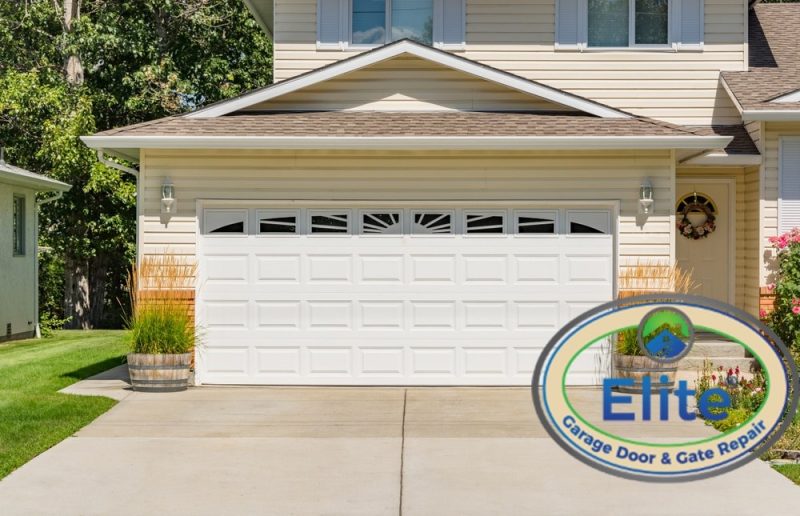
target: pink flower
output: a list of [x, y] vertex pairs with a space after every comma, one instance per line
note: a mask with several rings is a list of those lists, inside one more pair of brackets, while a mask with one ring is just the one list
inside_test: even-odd
[[740, 374], [740, 370], [738, 366], [736, 366], [735, 370], [735, 374], [738, 376]]
[[711, 375], [712, 381], [716, 381], [717, 380], [717, 376], [713, 374]]
[[766, 310], [762, 309], [760, 309], [759, 314], [759, 318], [763, 319], [767, 317], [767, 313]]
[[796, 315], [799, 314], [800, 314], [800, 306], [793, 306], [792, 309], [792, 313]]
[[775, 283], [771, 283], [767, 285], [767, 289], [771, 291], [775, 289], [776, 286]]

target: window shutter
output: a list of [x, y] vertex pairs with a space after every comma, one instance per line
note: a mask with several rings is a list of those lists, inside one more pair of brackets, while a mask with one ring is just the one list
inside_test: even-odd
[[341, 19], [342, 17], [341, 0], [318, 0], [317, 21], [317, 36], [318, 44], [322, 46], [339, 46], [342, 40]]
[[436, 0], [434, 3], [434, 43], [436, 47], [457, 46], [463, 46], [465, 42], [465, 0]]
[[580, 32], [579, 28], [580, 12], [580, 0], [557, 0], [556, 6], [557, 10], [556, 15], [556, 36], [555, 40], [557, 48], [578, 48], [580, 41]]
[[800, 226], [800, 137], [785, 137], [780, 139], [780, 164], [779, 168], [780, 182], [779, 209], [779, 232], [784, 232]]
[[673, 7], [676, 13], [674, 19], [676, 22], [673, 28], [676, 33], [674, 38], [680, 47], [700, 47], [704, 40], [704, 0], [673, 0]]

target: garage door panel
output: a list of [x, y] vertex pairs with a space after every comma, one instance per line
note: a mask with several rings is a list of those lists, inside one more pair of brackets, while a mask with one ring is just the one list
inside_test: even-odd
[[[391, 235], [364, 233], [356, 209], [350, 209], [349, 234], [302, 234], [302, 224], [290, 227], [296, 234], [257, 235], [259, 227], [277, 228], [273, 210], [287, 220], [304, 220], [312, 213], [343, 215], [349, 210], [251, 209], [229, 211], [238, 217], [249, 210], [251, 222], [256, 212], [269, 221], [241, 237], [201, 235], [197, 318], [203, 334], [197, 374], [206, 383], [491, 385], [528, 383], [538, 356], [552, 335], [569, 320], [612, 297], [614, 257], [612, 235], [522, 234], [515, 232], [514, 209], [492, 211], [507, 217], [502, 225], [497, 218], [469, 218], [473, 225], [484, 222], [503, 226], [505, 233], [479, 236], [463, 234], [468, 210], [454, 209], [446, 233], [424, 234], [404, 233], [412, 224], [413, 209], [391, 210]], [[579, 362], [569, 376], [570, 384], [596, 384], [599, 374], [600, 352], [593, 351]], [[562, 227], [551, 220], [566, 216], [567, 209], [544, 211], [526, 211], [525, 225], [550, 228]], [[428, 217], [417, 231], [430, 231]]]

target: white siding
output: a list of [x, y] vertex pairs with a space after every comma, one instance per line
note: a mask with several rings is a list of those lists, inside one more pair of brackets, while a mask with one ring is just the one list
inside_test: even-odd
[[[25, 188], [0, 183], [0, 230], [0, 291], [0, 339], [7, 335], [7, 325], [11, 323], [11, 335], [34, 332], [36, 322], [35, 305], [35, 225], [34, 221], [35, 205], [35, 191]], [[25, 256], [13, 256], [12, 228], [13, 196], [25, 196]]]
[[[150, 254], [165, 250], [188, 255], [195, 255], [197, 222], [196, 203], [199, 199], [411, 200], [599, 200], [620, 201], [619, 252], [621, 266], [641, 258], [669, 262], [673, 256], [672, 247], [674, 191], [674, 169], [669, 152], [604, 152], [562, 153], [412, 152], [283, 151], [277, 152], [241, 151], [143, 151], [141, 180], [142, 188], [140, 229], [141, 253]], [[656, 189], [656, 211], [644, 222], [638, 219], [638, 190], [642, 177], [650, 177]], [[160, 188], [165, 176], [174, 180], [178, 200], [176, 215], [168, 220], [160, 215]]]
[[[745, 44], [746, 2], [742, 0], [705, 0], [705, 40], [703, 51], [667, 52], [639, 51], [591, 52], [555, 51], [555, 0], [467, 0], [466, 47], [459, 55], [638, 114], [684, 124], [738, 123], [738, 112], [718, 83], [719, 71], [724, 70], [742, 70], [745, 66]], [[280, 81], [353, 55], [353, 51], [317, 50], [316, 45], [316, 0], [277, 0], [275, 29], [275, 80]]]

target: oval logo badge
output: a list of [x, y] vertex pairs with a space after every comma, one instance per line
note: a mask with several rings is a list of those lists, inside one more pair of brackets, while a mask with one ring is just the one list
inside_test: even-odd
[[[675, 294], [659, 294], [626, 298], [596, 307], [572, 321], [553, 337], [540, 355], [533, 376], [532, 394], [536, 412], [549, 434], [561, 447], [583, 462], [602, 471], [630, 479], [667, 482], [694, 480], [724, 473], [760, 456], [778, 439], [792, 422], [785, 414], [796, 414], [799, 395], [797, 369], [787, 348], [771, 330], [755, 318], [732, 306], [705, 298]], [[696, 342], [698, 333], [712, 333], [724, 340], [739, 344], [756, 361], [759, 376], [764, 378], [763, 400], [746, 421], [732, 420], [726, 431], [718, 433], [696, 421], [694, 437], [674, 436], [675, 423], [690, 423], [696, 419], [719, 421], [728, 417], [737, 391], [733, 381], [707, 384], [697, 397], [696, 378], [676, 373]], [[567, 389], [567, 377], [573, 365], [587, 363], [580, 357], [597, 357], [597, 347], [608, 347], [624, 336], [638, 348], [629, 356], [615, 356], [612, 362], [597, 365], [602, 377], [601, 389]], [[647, 435], [659, 435], [647, 438], [636, 435], [636, 424], [648, 426]]]

